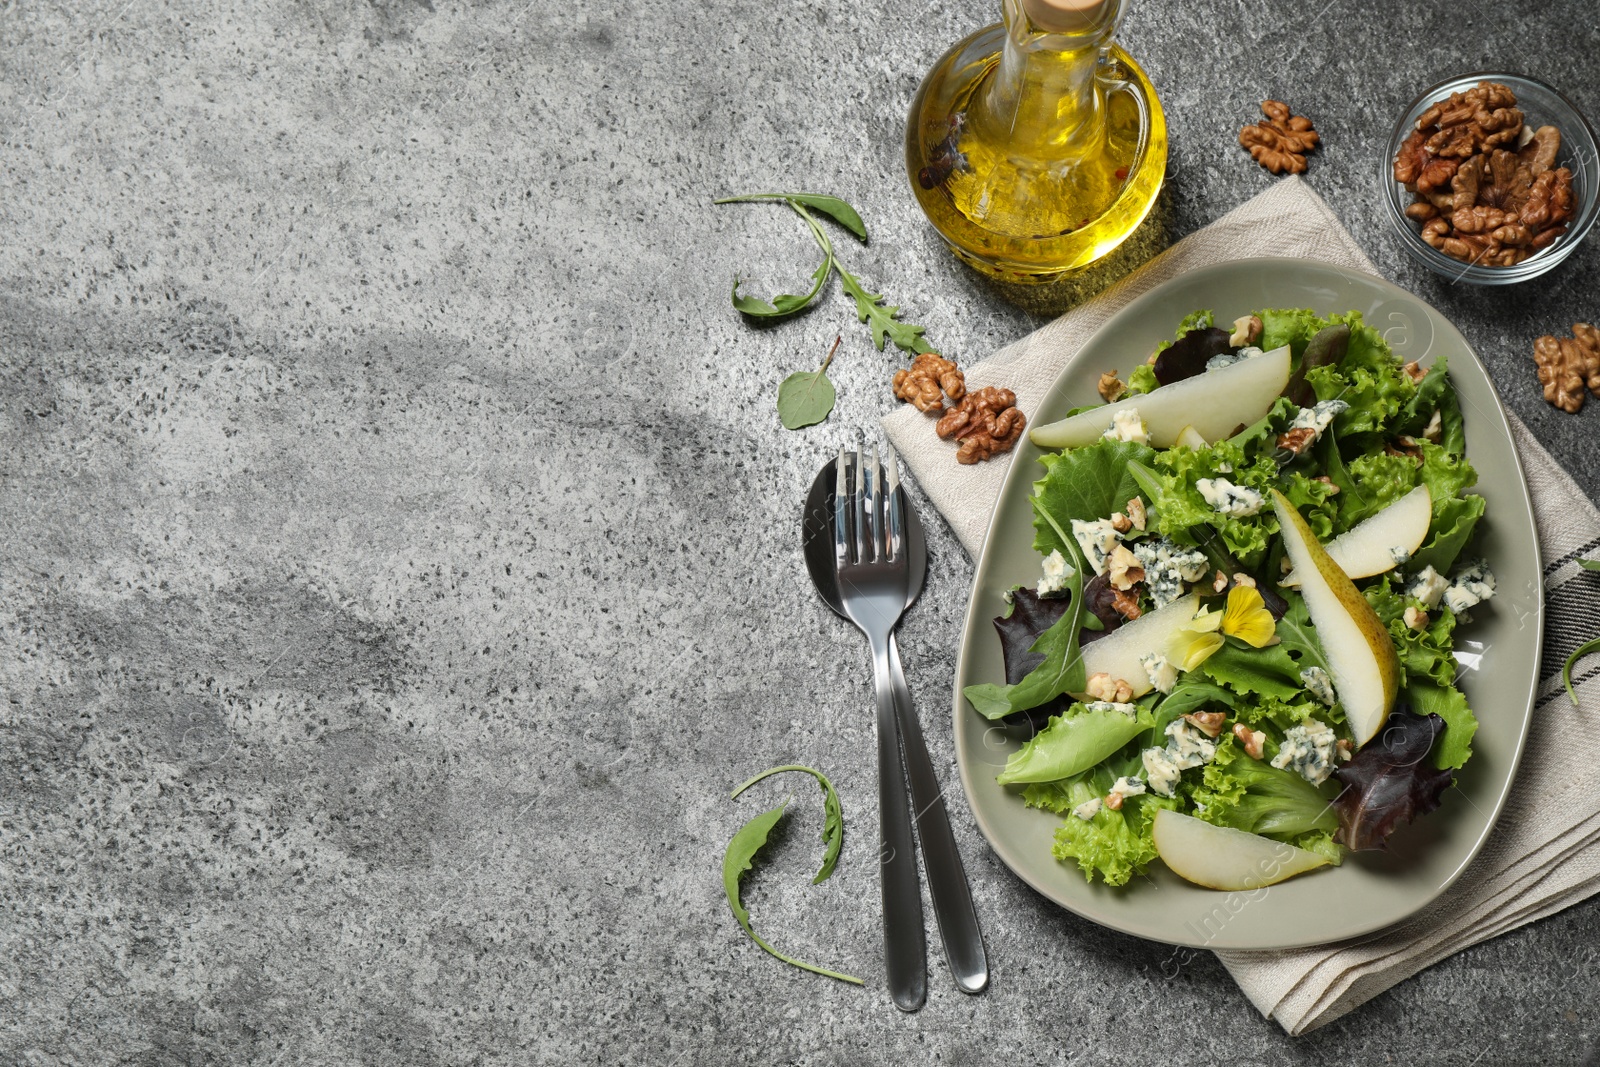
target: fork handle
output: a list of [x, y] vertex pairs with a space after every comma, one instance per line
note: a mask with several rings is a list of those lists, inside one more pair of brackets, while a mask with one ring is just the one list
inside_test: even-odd
[[897, 718], [914, 807], [914, 819], [933, 905], [947, 960], [959, 990], [977, 995], [987, 987], [989, 976], [986, 953], [969, 886], [949, 820], [942, 787], [934, 769], [903, 672], [897, 646], [891, 634], [890, 646], [891, 668], [897, 701]]
[[884, 920], [886, 969], [891, 995], [898, 1009], [908, 1012], [920, 1010], [926, 999], [926, 955], [924, 922], [913, 841], [911, 805], [901, 761], [896, 697], [891, 669], [888, 636], [873, 640], [880, 820], [880, 877]]

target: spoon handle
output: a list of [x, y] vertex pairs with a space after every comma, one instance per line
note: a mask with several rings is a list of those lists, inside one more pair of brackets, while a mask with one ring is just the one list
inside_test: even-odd
[[898, 724], [911, 790], [915, 822], [934, 910], [946, 956], [959, 989], [972, 995], [985, 990], [989, 977], [986, 954], [968, 883], [949, 820], [942, 789], [932, 764], [903, 672], [895, 637], [890, 635], [889, 655]]

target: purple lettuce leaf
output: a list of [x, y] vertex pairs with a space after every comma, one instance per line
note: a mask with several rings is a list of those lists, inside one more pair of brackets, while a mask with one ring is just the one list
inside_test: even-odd
[[1401, 826], [1439, 807], [1443, 791], [1453, 782], [1453, 771], [1434, 768], [1427, 757], [1445, 724], [1436, 713], [1423, 717], [1402, 708], [1394, 710], [1380, 734], [1333, 773], [1345, 788], [1333, 802], [1341, 824], [1335, 836], [1340, 843], [1354, 850], [1386, 848], [1387, 838]]

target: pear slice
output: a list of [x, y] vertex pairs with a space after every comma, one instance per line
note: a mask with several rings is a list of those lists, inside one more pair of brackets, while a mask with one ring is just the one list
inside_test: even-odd
[[1292, 355], [1287, 345], [1240, 362], [1094, 408], [1030, 431], [1030, 440], [1042, 448], [1064, 448], [1093, 444], [1111, 427], [1117, 411], [1136, 408], [1155, 448], [1172, 447], [1182, 429], [1190, 426], [1207, 442], [1229, 437], [1238, 426], [1252, 424], [1266, 415], [1289, 381]]
[[1112, 679], [1124, 679], [1131, 686], [1134, 697], [1142, 696], [1153, 688], [1146, 670], [1139, 660], [1143, 656], [1166, 649], [1176, 633], [1191, 622], [1199, 608], [1199, 595], [1191, 593], [1161, 608], [1142, 615], [1138, 619], [1125, 623], [1110, 634], [1083, 647], [1082, 658], [1088, 676], [1106, 672]]
[[1209, 888], [1228, 891], [1254, 890], [1329, 864], [1329, 858], [1285, 843], [1234, 828], [1218, 826], [1169, 809], [1157, 810], [1151, 831], [1156, 852], [1171, 870], [1186, 880]]
[[[1421, 485], [1325, 545], [1328, 556], [1352, 579], [1374, 576], [1391, 570], [1419, 549], [1430, 530], [1432, 515], [1431, 495], [1426, 485]], [[1279, 585], [1296, 587], [1299, 580], [1294, 571], [1280, 579]], [[1397, 558], [1396, 549], [1404, 554]]]
[[1395, 701], [1399, 686], [1399, 666], [1393, 640], [1370, 605], [1346, 574], [1313, 535], [1302, 516], [1280, 491], [1272, 490], [1273, 504], [1282, 532], [1287, 555], [1300, 577], [1302, 592], [1328, 664], [1335, 691], [1343, 706], [1357, 749], [1378, 734]]
[[1208, 443], [1203, 436], [1196, 431], [1194, 425], [1190, 424], [1183, 427], [1178, 433], [1174, 442], [1176, 446], [1186, 447], [1194, 449], [1202, 449], [1208, 447]]

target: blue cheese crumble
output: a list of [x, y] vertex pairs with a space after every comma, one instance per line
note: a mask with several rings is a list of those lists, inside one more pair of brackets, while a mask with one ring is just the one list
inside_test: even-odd
[[1144, 423], [1136, 408], [1123, 408], [1114, 413], [1112, 424], [1102, 435], [1103, 438], [1120, 441], [1148, 444], [1150, 439]]
[[1168, 738], [1167, 751], [1180, 769], [1188, 769], [1214, 761], [1216, 754], [1216, 742], [1186, 720], [1178, 719], [1168, 725], [1165, 732]]
[[1208, 571], [1208, 560], [1203, 552], [1181, 548], [1169, 539], [1158, 537], [1134, 543], [1132, 551], [1145, 573], [1145, 583], [1156, 610], [1182, 597], [1184, 583], [1199, 581]]
[[1169, 798], [1175, 796], [1176, 786], [1181, 778], [1181, 769], [1165, 748], [1148, 748], [1141, 753], [1141, 761], [1145, 771], [1149, 789], [1156, 794]]
[[1453, 581], [1443, 594], [1444, 605], [1454, 614], [1459, 614], [1494, 596], [1496, 581], [1485, 560], [1477, 559], [1468, 562], [1455, 576]]
[[1330, 708], [1336, 703], [1337, 699], [1334, 687], [1330, 677], [1322, 667], [1311, 666], [1301, 670], [1298, 675], [1306, 689], [1317, 699]]
[[1082, 550], [1085, 558], [1097, 574], [1105, 574], [1107, 558], [1119, 542], [1119, 533], [1110, 519], [1103, 519], [1092, 521], [1073, 519], [1071, 523], [1072, 534]]
[[1293, 770], [1314, 785], [1319, 785], [1331, 775], [1335, 766], [1337, 739], [1332, 728], [1325, 723], [1313, 718], [1287, 729], [1284, 741], [1269, 764], [1275, 768]]
[[1349, 404], [1343, 400], [1333, 399], [1317, 402], [1312, 408], [1300, 408], [1289, 425], [1289, 429], [1309, 429], [1313, 431], [1313, 442], [1321, 435], [1338, 415], [1349, 409]]
[[1390, 555], [1396, 566], [1403, 566], [1410, 561], [1412, 554], [1410, 551], [1401, 546], [1390, 546], [1388, 550]]
[[1259, 493], [1246, 487], [1236, 485], [1224, 478], [1201, 478], [1196, 484], [1196, 488], [1209, 506], [1219, 513], [1236, 518], [1252, 516], [1258, 513], [1264, 505], [1264, 497]]
[[1075, 572], [1074, 568], [1068, 564], [1059, 549], [1052, 551], [1042, 562], [1042, 576], [1036, 587], [1037, 594], [1042, 597], [1054, 595], [1066, 590], [1068, 582]]
[[1178, 672], [1175, 666], [1159, 653], [1151, 653], [1140, 656], [1140, 662], [1145, 671], [1153, 689], [1164, 694], [1170, 693], [1176, 684]]
[[1405, 590], [1405, 595], [1419, 600], [1426, 609], [1431, 610], [1437, 607], [1443, 595], [1451, 584], [1430, 565], [1417, 574]]
[[1145, 781], [1136, 777], [1123, 776], [1118, 778], [1111, 788], [1107, 798], [1116, 798], [1115, 807], [1120, 807], [1122, 801], [1129, 797], [1145, 794], [1147, 790]]
[[1073, 808], [1072, 814], [1084, 821], [1092, 820], [1101, 808], [1102, 803], [1101, 798], [1095, 797]]
[[1246, 346], [1233, 353], [1220, 353], [1207, 360], [1206, 371], [1218, 370], [1265, 354], [1258, 346]]
[[1113, 711], [1122, 713], [1131, 717], [1136, 716], [1138, 709], [1136, 704], [1101, 700], [1095, 700], [1086, 704], [1085, 708], [1089, 711]]

